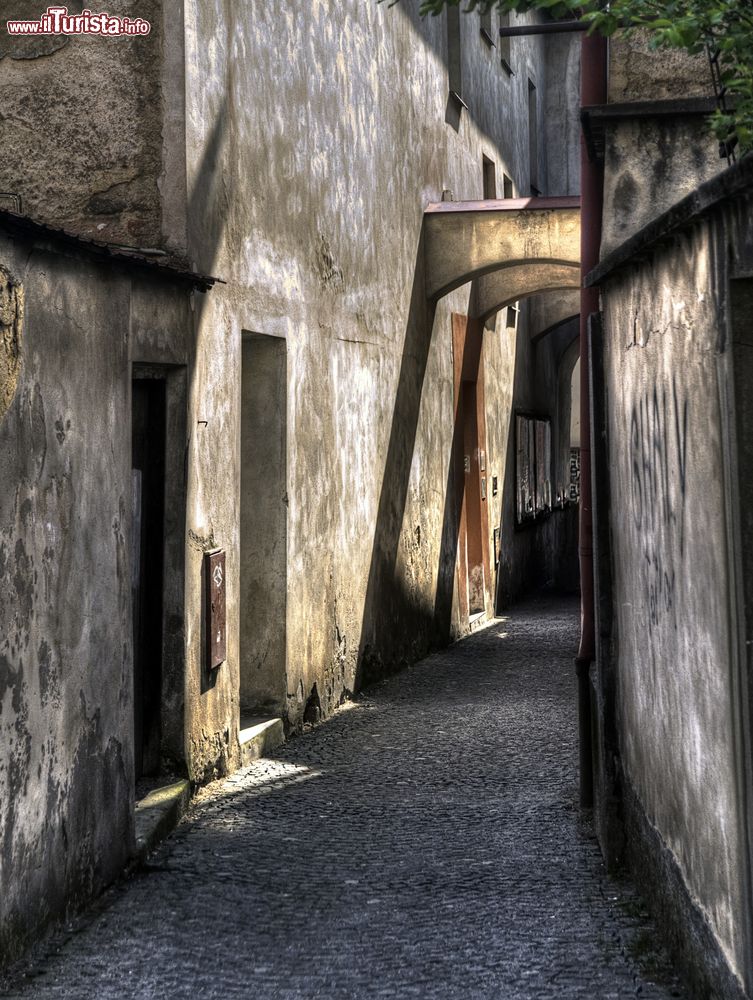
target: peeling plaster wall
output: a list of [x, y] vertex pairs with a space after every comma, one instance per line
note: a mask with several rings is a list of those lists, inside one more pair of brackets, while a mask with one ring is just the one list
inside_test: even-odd
[[608, 101], [617, 103], [635, 101], [652, 101], [694, 97], [707, 97], [712, 95], [711, 75], [707, 57], [703, 54], [692, 56], [682, 50], [664, 49], [658, 51], [652, 48], [648, 33], [637, 31], [628, 36], [618, 34], [609, 39], [609, 51]]
[[23, 325], [23, 289], [5, 269], [0, 269], [0, 419], [7, 411], [16, 393], [21, 366], [21, 344]]
[[[424, 301], [420, 236], [424, 206], [448, 189], [456, 200], [482, 197], [482, 152], [495, 162], [500, 195], [503, 169], [521, 193], [528, 193], [527, 78], [533, 77], [542, 95], [542, 124], [546, 119], [546, 45], [541, 38], [512, 40], [514, 77], [502, 70], [498, 50], [483, 41], [477, 14], [461, 17], [464, 111], [448, 97], [446, 17], [419, 19], [415, 0], [394, 7], [350, 0], [336, 7], [320, 1], [279, 9], [258, 2], [186, 3], [188, 203], [190, 258], [201, 268], [221, 275], [229, 284], [214, 291], [198, 318], [198, 354], [191, 407], [209, 421], [192, 432], [190, 449], [188, 603], [197, 603], [201, 549], [217, 544], [228, 551], [228, 659], [211, 690], [200, 692], [200, 637], [189, 621], [188, 665], [192, 771], [198, 777], [233, 764], [225, 726], [238, 712], [238, 582], [240, 350], [243, 329], [287, 339], [288, 512], [287, 719], [297, 726], [314, 687], [325, 715], [362, 681], [411, 661], [448, 636], [437, 634], [438, 589], [454, 589], [456, 552], [442, 549], [453, 418], [451, 311], [468, 312], [469, 287], [456, 291], [431, 310]], [[487, 412], [491, 421], [509, 410], [516, 357], [501, 320], [485, 342]], [[501, 485], [507, 481], [507, 434], [493, 430], [487, 445]], [[448, 625], [455, 636], [464, 628], [456, 611]], [[560, 168], [549, 175], [572, 178], [572, 170]]]
[[[132, 278], [127, 272], [0, 236], [3, 341], [21, 345], [14, 386], [4, 379], [0, 427], [0, 815], [0, 954], [6, 963], [52, 918], [77, 907], [118, 875], [133, 849], [133, 732], [130, 555], [131, 482], [130, 395], [131, 322], [149, 309], [152, 330], [158, 322], [165, 337], [184, 338], [188, 308], [175, 308], [175, 295], [151, 280]], [[22, 328], [7, 326], [12, 300], [25, 302]]]
[[[147, 247], [159, 246], [162, 240], [159, 184], [162, 167], [162, 117], [160, 75], [162, 36], [160, 0], [111, 0], [105, 10], [114, 15], [146, 18], [153, 24], [150, 35], [136, 37], [64, 36], [10, 37], [4, 27], [0, 39], [0, 88], [4, 97], [0, 114], [0, 191], [20, 195], [23, 211], [35, 218], [116, 243]], [[48, 5], [31, 0], [3, 0], [2, 18], [37, 19]], [[85, 5], [79, 1], [66, 4], [71, 14], [80, 12]]]
[[[184, 686], [164, 720], [173, 756], [182, 736], [174, 718], [185, 714], [184, 747], [191, 778], [204, 780], [238, 765], [241, 478], [240, 474], [241, 344], [244, 330], [286, 341], [287, 489], [278, 502], [287, 504], [286, 720], [297, 727], [310, 700], [326, 715], [365, 679], [401, 666], [467, 628], [457, 611], [456, 553], [442, 529], [457, 515], [447, 494], [453, 415], [451, 312], [469, 312], [470, 285], [430, 306], [425, 299], [421, 234], [423, 208], [449, 190], [455, 199], [482, 198], [482, 153], [494, 161], [499, 195], [506, 172], [519, 195], [529, 193], [528, 80], [539, 91], [539, 182], [550, 195], [577, 191], [577, 158], [562, 142], [577, 122], [576, 40], [512, 39], [510, 75], [481, 33], [478, 14], [461, 17], [463, 97], [467, 110], [449, 97], [446, 17], [419, 19], [417, 0], [394, 7], [355, 0], [274, 8], [257, 0], [168, 0], [130, 7], [122, 0], [111, 12], [135, 12], [153, 21], [149, 38], [56, 40], [30, 52], [5, 52], [0, 71], [10, 101], [0, 116], [8, 156], [0, 171], [0, 186], [22, 194], [26, 211], [73, 229], [114, 241], [186, 250], [191, 264], [228, 282], [195, 301], [186, 379], [185, 583], [182, 620], [171, 633], [184, 644]], [[484, 342], [489, 455], [504, 493], [510, 481], [509, 412], [513, 386], [534, 384], [537, 360], [527, 352], [529, 325], [524, 312], [513, 344], [500, 315]], [[202, 556], [216, 546], [227, 551], [227, 662], [209, 676], [204, 663]], [[174, 345], [148, 330], [148, 314], [132, 305], [133, 344], [142, 346], [140, 361], [170, 360]], [[519, 546], [511, 556], [509, 595], [525, 585], [530, 547]], [[549, 365], [546, 377], [556, 391], [556, 371]]]
[[[751, 274], [749, 199], [715, 208], [706, 217], [661, 239], [602, 285], [610, 509], [612, 594], [605, 605], [598, 670], [610, 703], [599, 700], [599, 729], [606, 734], [596, 754], [617, 772], [616, 784], [599, 790], [603, 847], [612, 858], [628, 857], [698, 995], [747, 996], [751, 991], [750, 833], [745, 804], [750, 795], [748, 686], [738, 643], [744, 629], [736, 566], [742, 551], [733, 472], [736, 461], [732, 420], [734, 401], [728, 284], [731, 270]], [[606, 127], [603, 258], [726, 166], [703, 118], [646, 116]], [[669, 52], [652, 53], [643, 39], [611, 41], [609, 101], [650, 101], [712, 96], [707, 60]], [[610, 829], [617, 797], [626, 823], [618, 835]]]
[[[697, 908], [733, 973], [750, 987], [750, 864], [745, 803], [751, 768], [745, 750], [749, 720], [737, 635], [742, 610], [733, 569], [741, 548], [730, 469], [734, 467], [731, 421], [733, 390], [727, 304], [728, 265], [750, 274], [750, 246], [743, 259], [734, 260], [748, 240], [749, 200], [737, 209], [728, 209], [665, 242], [650, 258], [611, 278], [603, 288], [611, 496], [620, 499], [612, 514], [618, 725], [625, 787], [632, 791], [649, 825], [679, 869], [682, 891], [671, 901], [666, 921], [690, 968], [718, 961], [712, 953], [697, 956], [704, 935], [681, 921], [683, 912]], [[721, 996], [739, 995], [722, 987], [722, 979], [706, 971]], [[645, 847], [634, 844], [633, 853], [641, 869]], [[668, 881], [660, 891], [672, 895]]]
[[[606, 130], [603, 220], [601, 256], [605, 256], [658, 215], [692, 191], [697, 184], [727, 168], [726, 160], [720, 159], [718, 145], [706, 118], [696, 117], [641, 117], [609, 123]], [[639, 33], [628, 39], [621, 37], [610, 39], [608, 97], [610, 102], [641, 102], [714, 97], [708, 60], [704, 55], [692, 57], [682, 51], [662, 50], [660, 54], [650, 48], [647, 40]]]
[[603, 258], [657, 216], [693, 190], [697, 184], [712, 177], [727, 167], [726, 160], [720, 160], [717, 142], [703, 118], [674, 119], [664, 120], [642, 118], [608, 126], [606, 140], [603, 224], [601, 254]]

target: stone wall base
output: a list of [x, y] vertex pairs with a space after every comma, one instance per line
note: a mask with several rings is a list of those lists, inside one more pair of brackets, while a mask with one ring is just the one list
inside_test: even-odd
[[702, 1000], [750, 1000], [742, 984], [730, 967], [708, 921], [691, 895], [675, 857], [665, 844], [660, 833], [650, 822], [633, 788], [625, 777], [623, 787], [623, 810], [625, 829], [625, 857], [632, 876], [661, 930], [662, 936], [692, 996]]

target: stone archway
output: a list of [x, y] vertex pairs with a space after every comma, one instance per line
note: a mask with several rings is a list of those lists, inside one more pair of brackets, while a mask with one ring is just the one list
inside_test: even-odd
[[[580, 199], [569, 198], [538, 198], [475, 202], [446, 202], [428, 205], [424, 219], [425, 234], [424, 255], [427, 299], [435, 300], [468, 282], [504, 269], [517, 286], [516, 295], [532, 294], [544, 288], [579, 288], [580, 248]], [[491, 309], [493, 298], [504, 297], [503, 281], [489, 281], [486, 288], [489, 298], [484, 300], [485, 308]]]
[[[581, 277], [579, 265], [532, 262], [501, 267], [474, 280], [471, 301], [471, 316], [483, 322], [508, 305], [544, 293], [563, 292], [578, 297]], [[554, 299], [554, 295], [546, 294], [544, 300]], [[569, 308], [568, 316], [574, 312]]]
[[553, 290], [546, 294], [536, 298], [531, 305], [531, 324], [530, 329], [532, 342], [536, 343], [559, 330], [566, 324], [580, 315], [580, 293], [579, 288], [570, 290]]
[[[477, 479], [481, 485], [480, 500], [486, 500], [485, 451], [481, 429], [484, 423], [482, 342], [486, 319], [513, 303], [530, 298], [532, 312], [540, 314], [529, 328], [532, 344], [577, 314], [581, 279], [580, 254], [580, 203], [578, 198], [534, 198], [513, 200], [435, 204], [428, 207], [424, 219], [424, 275], [426, 300], [432, 304], [462, 285], [471, 284], [467, 318], [453, 315], [453, 354], [455, 369], [455, 419], [452, 466], [458, 524], [445, 534], [456, 544], [444, 547], [457, 553], [457, 589], [460, 612], [470, 625], [475, 613], [489, 603], [488, 586], [491, 575], [488, 529], [484, 530], [484, 508], [480, 520], [471, 516], [479, 505]], [[565, 330], [551, 342], [559, 355]], [[561, 395], [555, 383], [553, 395], [556, 407]], [[555, 416], [555, 428], [565, 423], [559, 412]], [[496, 561], [497, 537], [496, 529], [493, 548]], [[447, 597], [441, 602], [437, 605], [450, 605]], [[517, 382], [513, 374], [511, 391]]]

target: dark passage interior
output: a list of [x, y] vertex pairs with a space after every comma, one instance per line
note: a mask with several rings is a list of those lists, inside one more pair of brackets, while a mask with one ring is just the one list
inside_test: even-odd
[[160, 766], [160, 750], [162, 667], [162, 617], [165, 467], [165, 383], [164, 379], [144, 378], [132, 381], [132, 492], [133, 496], [132, 569], [134, 654], [134, 761], [136, 778], [156, 773]]
[[461, 389], [461, 407], [463, 427], [465, 488], [464, 499], [466, 518], [466, 536], [468, 583], [468, 606], [470, 615], [482, 613], [485, 608], [485, 590], [481, 508], [482, 502], [481, 480], [482, 476], [483, 453], [479, 447], [479, 435], [477, 411], [477, 390], [475, 381], [463, 381]]

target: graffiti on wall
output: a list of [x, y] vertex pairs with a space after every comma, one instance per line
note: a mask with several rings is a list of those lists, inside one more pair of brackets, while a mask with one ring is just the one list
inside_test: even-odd
[[654, 627], [667, 618], [677, 628], [676, 588], [685, 554], [685, 516], [687, 481], [688, 397], [682, 398], [674, 375], [670, 385], [656, 383], [636, 401], [631, 412], [630, 443], [632, 510], [635, 526], [639, 533], [641, 549], [641, 572], [644, 594], [648, 608], [649, 625]]

